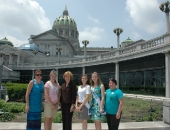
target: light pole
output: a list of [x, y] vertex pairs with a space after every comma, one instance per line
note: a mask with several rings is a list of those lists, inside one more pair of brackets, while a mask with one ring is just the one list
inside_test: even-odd
[[116, 28], [112, 31], [117, 35], [117, 48], [121, 47], [119, 45], [119, 36], [123, 31], [123, 29], [121, 28]]
[[34, 66], [35, 64], [35, 60], [36, 54], [39, 52], [37, 50], [33, 50], [34, 58]]
[[84, 46], [84, 56], [86, 59], [86, 47], [89, 43], [89, 41], [87, 40], [83, 40], [82, 43]]
[[169, 4], [170, 4], [168, 0], [167, 2], [161, 4], [159, 7], [162, 12], [165, 12], [166, 16], [166, 18], [167, 24], [166, 22], [167, 26], [167, 33], [169, 33], [170, 31], [169, 16], [169, 11], [170, 13]]
[[1, 61], [0, 68], [0, 87], [1, 89], [2, 80], [2, 76], [3, 66], [2, 63], [3, 65], [3, 60], [2, 59], [5, 54], [1, 51], [0, 52]]
[[60, 55], [62, 48], [60, 45], [56, 47], [56, 48], [58, 52], [58, 59], [60, 65]]

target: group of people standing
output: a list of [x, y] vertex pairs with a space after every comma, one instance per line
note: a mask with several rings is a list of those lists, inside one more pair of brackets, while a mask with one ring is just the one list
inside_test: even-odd
[[[52, 120], [56, 115], [59, 103], [61, 108], [62, 114], [62, 118], [63, 130], [72, 130], [72, 120], [74, 110], [78, 113], [78, 117], [82, 122], [82, 130], [87, 130], [87, 123], [88, 119], [93, 120], [95, 125], [96, 130], [102, 130], [101, 123], [106, 117], [109, 130], [118, 130], [122, 110], [123, 106], [123, 94], [120, 89], [116, 87], [117, 82], [114, 78], [109, 79], [109, 88], [105, 92], [105, 88], [101, 81], [99, 76], [97, 72], [93, 72], [91, 76], [90, 83], [86, 74], [82, 75], [80, 78], [80, 85], [77, 90], [76, 85], [73, 81], [73, 75], [70, 71], [66, 71], [63, 75], [64, 82], [61, 88], [59, 84], [56, 80], [57, 75], [53, 69], [50, 73], [50, 80], [44, 84], [41, 80], [42, 78], [42, 74], [41, 70], [35, 70], [35, 79], [31, 80], [28, 85], [26, 93], [26, 105], [25, 109], [27, 113], [27, 127], [26, 125], [27, 130], [41, 130], [41, 114], [44, 105], [44, 115], [45, 119], [44, 124], [44, 130], [52, 130]], [[43, 98], [45, 95], [45, 101], [43, 106]]]

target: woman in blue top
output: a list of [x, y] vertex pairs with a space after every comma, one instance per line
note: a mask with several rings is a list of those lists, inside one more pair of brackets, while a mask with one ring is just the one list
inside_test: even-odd
[[115, 79], [111, 78], [110, 80], [109, 78], [109, 88], [111, 89], [107, 89], [105, 95], [105, 109], [107, 114], [106, 115], [108, 127], [109, 130], [118, 130], [120, 120], [121, 116], [121, 112], [123, 107], [124, 102], [123, 98], [123, 94], [121, 90], [118, 88], [116, 88], [117, 82]]
[[104, 99], [105, 90], [104, 86], [101, 82], [100, 78], [97, 72], [93, 72], [92, 74], [91, 81], [91, 92], [92, 96], [91, 109], [90, 107], [91, 111], [91, 120], [93, 120], [94, 121], [96, 130], [101, 130], [101, 121], [105, 119], [105, 115], [103, 115]]
[[41, 130], [41, 117], [42, 105], [44, 89], [44, 83], [40, 80], [42, 79], [42, 75], [41, 70], [36, 70], [35, 73], [35, 79], [31, 80], [28, 85], [25, 98], [26, 100], [26, 105], [25, 110], [27, 113], [27, 123], [26, 130]]

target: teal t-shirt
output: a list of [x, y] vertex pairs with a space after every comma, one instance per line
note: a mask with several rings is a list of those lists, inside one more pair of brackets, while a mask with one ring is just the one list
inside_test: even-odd
[[115, 115], [117, 113], [119, 105], [119, 99], [123, 98], [123, 94], [121, 90], [117, 88], [113, 89], [115, 90], [109, 90], [111, 89], [106, 90], [105, 97], [105, 107], [106, 113]]

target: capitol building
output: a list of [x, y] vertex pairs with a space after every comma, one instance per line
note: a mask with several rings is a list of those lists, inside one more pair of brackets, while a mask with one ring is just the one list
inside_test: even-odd
[[[49, 74], [52, 69], [55, 69], [58, 75], [58, 82], [61, 84], [63, 81], [63, 73], [68, 70], [72, 72], [74, 76], [74, 82], [78, 84], [79, 82], [80, 75], [85, 73], [90, 77], [94, 71], [98, 72], [102, 81], [106, 85], [108, 85], [108, 79], [112, 77], [118, 81], [118, 87], [125, 86], [132, 86], [136, 87], [140, 86], [149, 87], [147, 86], [162, 87], [166, 87], [166, 96], [170, 97], [170, 30], [170, 26], [167, 26], [167, 32], [155, 38], [146, 41], [141, 39], [134, 41], [129, 38], [127, 39], [119, 45], [117, 42], [117, 48], [109, 47], [108, 48], [102, 47], [88, 47], [89, 40], [85, 40], [80, 43], [79, 38], [79, 32], [77, 27], [76, 22], [70, 15], [66, 7], [62, 15], [55, 20], [51, 29], [41, 33], [37, 35], [32, 34], [29, 38], [29, 43], [22, 45], [18, 47], [14, 47], [12, 43], [6, 37], [0, 40], [0, 62], [3, 66], [2, 78], [2, 82], [18, 82], [27, 83], [34, 78], [34, 71], [37, 69], [41, 69], [43, 75], [42, 79], [45, 83], [49, 78]], [[84, 46], [80, 47], [83, 42]], [[120, 35], [117, 33], [118, 39]]]

